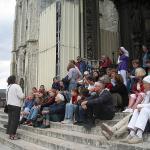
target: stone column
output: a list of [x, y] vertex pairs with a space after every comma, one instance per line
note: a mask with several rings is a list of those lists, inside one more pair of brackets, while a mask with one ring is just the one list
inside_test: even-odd
[[80, 5], [80, 0], [62, 0], [61, 3], [62, 9], [61, 7], [62, 12], [61, 17], [61, 29], [60, 46], [61, 44], [60, 53], [60, 76], [63, 77], [66, 75], [67, 69], [67, 65], [70, 59], [76, 59], [76, 58], [80, 53], [80, 29], [80, 19], [79, 15]]

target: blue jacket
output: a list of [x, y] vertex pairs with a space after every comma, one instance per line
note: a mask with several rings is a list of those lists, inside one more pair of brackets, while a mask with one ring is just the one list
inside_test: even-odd
[[31, 100], [25, 100], [24, 104], [23, 109], [27, 108], [31, 109], [34, 105], [35, 104], [35, 100], [33, 99]]

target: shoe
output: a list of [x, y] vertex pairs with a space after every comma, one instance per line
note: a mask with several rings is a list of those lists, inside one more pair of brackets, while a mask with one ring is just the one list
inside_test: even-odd
[[134, 111], [130, 108], [125, 109], [123, 112], [126, 113], [132, 113]]
[[16, 135], [13, 135], [8, 138], [11, 140], [17, 140], [22, 139], [20, 137]]
[[109, 140], [111, 139], [111, 137], [106, 131], [102, 130], [101, 132], [103, 135], [103, 137], [104, 135], [106, 139]]
[[129, 134], [125, 139], [120, 140], [120, 142], [127, 143], [134, 137]]
[[69, 120], [67, 119], [63, 120], [65, 121], [61, 121], [62, 124], [68, 124]]
[[134, 144], [143, 143], [143, 138], [139, 138], [138, 136], [134, 136], [131, 140], [128, 141], [128, 144]]
[[101, 127], [102, 131], [103, 129], [106, 133], [107, 131], [107, 135], [108, 133], [111, 137], [113, 135], [113, 131], [112, 131], [111, 127], [104, 123], [102, 123]]
[[75, 125], [82, 126], [83, 126], [83, 122], [74, 122], [73, 124]]
[[61, 122], [63, 124], [73, 124], [73, 121], [69, 119], [67, 119]]

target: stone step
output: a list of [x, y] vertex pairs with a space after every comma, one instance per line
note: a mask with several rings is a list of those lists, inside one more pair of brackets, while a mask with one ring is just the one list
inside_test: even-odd
[[[42, 135], [39, 133], [35, 133], [20, 129], [18, 129], [18, 133], [22, 140], [24, 140], [24, 141], [32, 143], [46, 148], [54, 150], [65, 150], [63, 149], [72, 150], [79, 150], [77, 149], [86, 150], [103, 150], [107, 148], [104, 147], [99, 148], [93, 147], [90, 145], [86, 145], [73, 142], [61, 140], [61, 139], [46, 136]], [[5, 131], [5, 130], [1, 124], [0, 128], [0, 132], [4, 133]]]
[[[42, 140], [44, 140], [45, 141], [45, 138], [47, 139], [47, 142], [49, 140], [51, 141], [51, 139], [54, 139], [58, 141], [61, 140], [61, 141], [65, 141], [60, 139], [56, 139], [61, 137], [62, 138], [63, 137], [63, 139], [67, 140], [68, 141], [68, 143], [72, 145], [72, 143], [76, 145], [79, 145], [76, 143], [75, 142], [80, 142], [77, 139], [78, 136], [79, 136], [79, 139], [82, 139], [82, 142], [81, 143], [83, 142], [84, 144], [88, 143], [88, 141], [87, 140], [88, 138], [87, 137], [89, 137], [90, 140], [90, 134], [89, 135], [87, 135], [87, 137], [83, 136], [83, 134], [80, 133], [76, 133], [76, 134], [78, 134], [78, 135], [74, 135], [75, 134], [75, 132], [70, 132], [70, 131], [61, 131], [61, 130], [57, 129], [57, 131], [56, 130], [51, 128], [51, 129], [46, 129], [46, 130], [45, 129], [35, 129], [36, 128], [28, 127], [28, 126], [21, 127], [21, 129], [18, 130], [22, 137], [22, 139], [27, 141], [32, 142], [32, 141], [38, 141], [38, 143], [40, 143], [39, 145], [41, 146], [43, 146], [40, 142], [42, 142], [41, 140], [39, 140], [39, 138], [37, 139], [37, 137], [39, 137], [40, 136], [40, 139], [42, 138]], [[144, 142], [144, 144], [129, 145], [129, 144], [119, 143], [118, 140], [115, 140], [115, 141], [106, 141], [106, 140], [102, 141], [100, 144], [97, 145], [96, 144], [93, 144], [93, 145], [100, 146], [100, 148], [99, 148], [100, 150], [103, 149], [104, 150], [104, 149], [110, 150], [110, 149], [114, 149], [114, 150], [121, 150], [121, 149], [136, 150], [138, 149], [138, 150], [148, 150], [150, 148], [150, 145], [149, 142]], [[92, 144], [90, 142], [92, 142], [92, 140], [93, 140], [93, 142], [96, 141], [96, 140], [99, 141], [100, 140], [100, 136], [98, 137], [99, 136], [91, 135], [93, 136], [91, 141], [89, 142], [90, 145]], [[3, 123], [6, 123], [8, 121], [5, 119], [2, 120]], [[1, 131], [3, 131], [3, 132], [5, 131], [1, 124]], [[56, 138], [53, 138], [49, 136], [52, 136], [51, 134], [53, 134], [53, 136], [56, 136]], [[73, 136], [72, 139], [71, 139], [71, 133], [72, 133]], [[70, 142], [70, 141], [68, 141], [68, 140], [73, 140], [74, 142]], [[64, 147], [63, 148], [59, 146], [60, 149], [64, 149]], [[53, 132], [47, 130], [54, 130]], [[61, 133], [59, 135], [58, 132], [60, 132], [61, 131]], [[76, 140], [73, 140], [75, 136]], [[96, 147], [92, 147], [92, 150]], [[95, 137], [95, 140], [93, 139], [93, 137]], [[52, 145], [56, 145], [56, 143]], [[56, 147], [54, 146], [52, 149]], [[34, 132], [34, 133], [31, 133], [31, 132]], [[79, 144], [83, 146], [82, 144]], [[34, 137], [36, 137], [35, 139]], [[96, 139], [97, 137], [98, 139]], [[100, 144], [102, 144], [101, 146]], [[45, 145], [46, 143], [44, 144]], [[57, 144], [60, 145], [60, 144]]]
[[[37, 146], [37, 144], [30, 143], [23, 140], [22, 139], [18, 140], [12, 140], [8, 139], [8, 135], [4, 134], [6, 133], [0, 132], [0, 143], [4, 145], [10, 147], [6, 149], [4, 149], [3, 150], [4, 150], [8, 150], [7, 149], [10, 150], [14, 149], [15, 150], [47, 150], [49, 149], [39, 146]], [[1, 150], [3, 149], [1, 149], [1, 148], [0, 146], [0, 150]]]
[[27, 126], [21, 126], [20, 128], [23, 130], [30, 131], [28, 132], [35, 133], [41, 135], [46, 135], [44, 136], [52, 137], [60, 139], [67, 141], [69, 141], [82, 144], [89, 145], [96, 147], [99, 147], [100, 148], [105, 141], [106, 144], [106, 140], [105, 137], [101, 135], [87, 134], [79, 132], [73, 131], [69, 131], [60, 129], [56, 129], [52, 128], [44, 129], [35, 128]]
[[[30, 132], [18, 130], [18, 131], [21, 136], [22, 140], [24, 140], [28, 142], [36, 143], [36, 144], [41, 146], [45, 146], [53, 150], [58, 150], [65, 149], [69, 150], [82, 148], [80, 149], [82, 150], [86, 149], [87, 150], [119, 150], [150, 150], [150, 144], [149, 142], [145, 142], [142, 144], [131, 145], [123, 143], [117, 142], [119, 141], [115, 141], [107, 142], [103, 141], [103, 146], [102, 144], [101, 148], [95, 148], [88, 145], [84, 146], [83, 145], [79, 146], [80, 145], [72, 142], [68, 142], [61, 140], [49, 137], [42, 136], [38, 134], [31, 134]], [[1, 127], [0, 130], [1, 128], [0, 132], [5, 132], [5, 129]], [[47, 145], [51, 143], [53, 143], [53, 145]], [[56, 142], [59, 145], [57, 146], [56, 147]], [[62, 145], [64, 146], [65, 144], [65, 147], [62, 147]], [[4, 135], [2, 134], [0, 134], [0, 135]], [[21, 149], [22, 150], [20, 147], [19, 150]], [[0, 141], [1, 143], [1, 139]], [[23, 143], [22, 141], [21, 143]]]
[[[100, 125], [93, 128], [89, 131], [87, 130], [82, 126], [75, 125], [69, 124], [63, 124], [59, 122], [50, 122], [51, 128], [63, 130], [65, 130], [69, 132], [74, 131], [82, 133], [89, 134], [100, 135], [98, 136], [103, 135], [101, 133], [101, 129]], [[8, 120], [0, 117], [0, 124], [7, 124]]]
[[[105, 137], [102, 136], [101, 131], [100, 134], [101, 135], [87, 134], [80, 132], [74, 131], [70, 131], [54, 128], [43, 129], [30, 127], [31, 126], [29, 126], [22, 125], [18, 128], [24, 130], [31, 133], [35, 133], [40, 135], [49, 136], [47, 137], [52, 137], [64, 140], [78, 143], [83, 144], [90, 145], [96, 147], [101, 147], [103, 142], [106, 141]], [[0, 126], [0, 130], [2, 128], [3, 130], [3, 126]], [[5, 123], [7, 122], [2, 122]]]

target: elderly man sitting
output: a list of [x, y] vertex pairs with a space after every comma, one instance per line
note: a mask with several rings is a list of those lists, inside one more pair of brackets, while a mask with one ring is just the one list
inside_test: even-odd
[[96, 95], [88, 98], [83, 102], [81, 103], [82, 109], [84, 109], [85, 110], [87, 114], [87, 118], [84, 124], [84, 126], [88, 129], [89, 129], [95, 125], [94, 121], [96, 117], [97, 118], [103, 120], [110, 120], [114, 117], [115, 113], [114, 108], [112, 97], [109, 91], [105, 89], [105, 84], [101, 82], [95, 82], [94, 89], [94, 90], [96, 93]]

